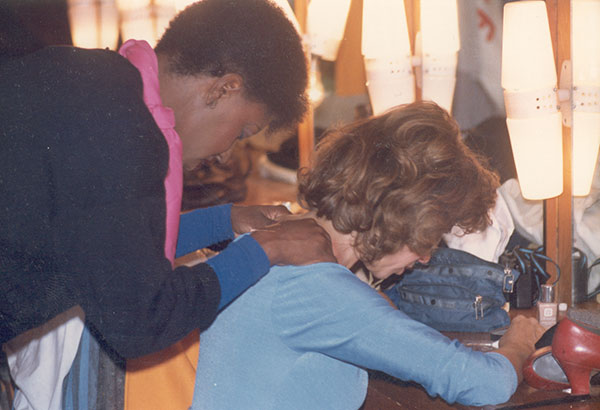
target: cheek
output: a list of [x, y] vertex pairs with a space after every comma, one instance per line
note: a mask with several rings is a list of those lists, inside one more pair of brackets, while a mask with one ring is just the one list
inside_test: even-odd
[[183, 157], [192, 160], [199, 160], [208, 158], [222, 153], [230, 149], [236, 140], [238, 135], [234, 127], [229, 124], [222, 124], [216, 127], [202, 127], [199, 123], [199, 126], [184, 128], [180, 136], [182, 140], [183, 148]]
[[376, 272], [372, 272], [372, 275], [377, 279], [382, 280], [386, 279], [394, 274], [400, 274], [399, 272], [395, 271], [381, 270], [383, 271]]
[[212, 130], [211, 141], [212, 146], [220, 150], [220, 151], [214, 154], [219, 154], [230, 148], [236, 141], [242, 131], [242, 126], [237, 123], [239, 122], [228, 118], [224, 118], [218, 122]]
[[378, 279], [384, 279], [394, 274], [401, 275], [405, 269], [411, 266], [415, 263], [417, 257], [412, 255], [402, 252], [397, 255], [389, 255], [385, 256], [369, 268]]

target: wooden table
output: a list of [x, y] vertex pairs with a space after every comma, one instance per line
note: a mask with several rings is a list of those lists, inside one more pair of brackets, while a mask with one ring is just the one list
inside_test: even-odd
[[[439, 398], [431, 398], [419, 384], [404, 382], [381, 373], [371, 371], [366, 401], [360, 410], [395, 410], [400, 409], [409, 410], [478, 409], [512, 410], [533, 408], [543, 410], [564, 410], [568, 409], [587, 410], [600, 410], [600, 386], [594, 384], [591, 389], [591, 397], [584, 401], [576, 402], [560, 402], [574, 399], [568, 393], [544, 391], [532, 388], [523, 382], [519, 385], [515, 393], [508, 402], [500, 405], [479, 407], [461, 405], [457, 404], [451, 405]], [[492, 342], [490, 333], [445, 333], [451, 338], [460, 340], [463, 344], [472, 346], [474, 349], [488, 351]], [[522, 314], [528, 316], [536, 315], [535, 309], [511, 311], [511, 316]], [[595, 302], [588, 302], [582, 306], [589, 308], [600, 309], [600, 305]]]

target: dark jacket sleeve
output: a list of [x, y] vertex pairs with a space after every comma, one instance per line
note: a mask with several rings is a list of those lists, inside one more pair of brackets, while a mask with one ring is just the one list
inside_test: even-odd
[[102, 336], [111, 347], [124, 357], [134, 357], [157, 351], [179, 340], [195, 328], [206, 329], [215, 318], [220, 297], [220, 287], [217, 276], [209, 265], [201, 264], [191, 267], [182, 267], [172, 270], [170, 263], [164, 256], [161, 241], [164, 236], [156, 233], [163, 229], [155, 229], [157, 225], [165, 223], [161, 218], [152, 215], [162, 215], [162, 200], [148, 198], [143, 200], [99, 206], [91, 212], [85, 212], [80, 218], [72, 213], [71, 217], [78, 221], [71, 233], [73, 240], [62, 240], [66, 256], [66, 265], [73, 274], [71, 284], [86, 315], [86, 319]]

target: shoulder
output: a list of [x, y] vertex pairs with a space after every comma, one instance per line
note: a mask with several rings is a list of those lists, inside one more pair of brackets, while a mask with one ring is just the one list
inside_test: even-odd
[[284, 290], [291, 287], [300, 287], [300, 289], [327, 288], [344, 286], [352, 288], [357, 286], [362, 287], [363, 283], [349, 270], [343, 266], [335, 263], [317, 263], [312, 265], [272, 267], [273, 278], [277, 278], [279, 289]]
[[281, 294], [289, 292], [302, 292], [325, 296], [337, 299], [337, 295], [344, 294], [353, 294], [365, 298], [369, 298], [374, 295], [379, 297], [373, 289], [367, 284], [363, 282], [348, 269], [341, 265], [334, 263], [319, 263], [305, 266], [296, 266], [274, 267], [272, 270], [278, 282], [278, 290]]
[[58, 72], [62, 70], [68, 70], [75, 78], [79, 78], [99, 81], [110, 80], [117, 82], [123, 78], [128, 82], [136, 77], [139, 78], [139, 74], [136, 68], [126, 59], [116, 52], [106, 49], [86, 49], [74, 47], [62, 46], [56, 46], [52, 47], [48, 47], [30, 56], [33, 60], [38, 60], [45, 63]]
[[[78, 187], [75, 180], [89, 186], [92, 179], [97, 189], [115, 189], [122, 195], [130, 195], [129, 187], [139, 186], [144, 190], [151, 189], [153, 193], [161, 189], [168, 162], [168, 147], [162, 134], [143, 100], [143, 84], [138, 70], [118, 53], [108, 50], [56, 46], [45, 48], [33, 53], [2, 64], [0, 74], [0, 88], [3, 92], [0, 98], [0, 110], [9, 114], [2, 120], [5, 127], [27, 128], [27, 132], [36, 138], [30, 145], [38, 147], [43, 156], [50, 156], [57, 180], [63, 177], [72, 185]], [[25, 139], [21, 142], [15, 140], [15, 144], [30, 144]], [[52, 147], [47, 154], [45, 147]]]
[[393, 310], [389, 303], [368, 285], [364, 283], [351, 272], [343, 267], [333, 264], [317, 264], [304, 267], [290, 268], [281, 268], [287, 271], [296, 270], [295, 275], [280, 275], [270, 308], [272, 321], [276, 333], [288, 347], [303, 351], [332, 352], [340, 346], [371, 327], [374, 323]]
[[85, 49], [67, 46], [50, 46], [24, 56], [12, 59], [2, 65], [2, 76], [7, 82], [6, 86], [14, 86], [16, 91], [22, 92], [24, 90], [42, 100], [52, 98], [57, 106], [73, 103], [80, 104], [85, 101], [86, 105], [108, 103], [124, 96], [130, 96], [141, 100], [143, 93], [142, 83], [140, 75], [136, 68], [116, 52], [102, 49]]
[[345, 267], [332, 263], [320, 263], [312, 265], [296, 267], [277, 267], [272, 269], [273, 276], [272, 280], [277, 280], [277, 289], [273, 305], [273, 311], [276, 316], [282, 317], [291, 312], [300, 312], [304, 315], [318, 317], [325, 313], [332, 315], [339, 311], [345, 316], [353, 310], [363, 311], [379, 305], [389, 306], [388, 302], [367, 284], [363, 282]]

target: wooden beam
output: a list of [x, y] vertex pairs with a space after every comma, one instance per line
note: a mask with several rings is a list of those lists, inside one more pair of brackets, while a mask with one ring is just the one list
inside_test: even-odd
[[[571, 164], [572, 152], [571, 129], [563, 126], [563, 192], [560, 196], [544, 201], [544, 243], [547, 256], [553, 259], [559, 266], [561, 273], [560, 281], [558, 283], [558, 302], [564, 302], [570, 305], [573, 303], [572, 294], [572, 243], [573, 239], [572, 226], [572, 197]], [[550, 27], [557, 70], [557, 74], [560, 75], [562, 65], [565, 60], [570, 60], [570, 0], [546, 0]], [[551, 275], [550, 282], [556, 280], [557, 273], [553, 266], [549, 265], [548, 270]]]
[[362, 32], [362, 16], [363, 0], [351, 0], [348, 16], [343, 37], [340, 46], [335, 64], [335, 91], [338, 96], [348, 96], [361, 95], [367, 93], [366, 82], [366, 76], [361, 48]]
[[[407, 19], [407, 25], [411, 47], [412, 55], [416, 55], [416, 40], [417, 34], [420, 30], [420, 0], [404, 0]], [[418, 101], [422, 100], [422, 87], [418, 86], [418, 81], [415, 81], [415, 100]], [[421, 75], [414, 70], [421, 70], [421, 66], [413, 67], [415, 78], [419, 78]]]
[[[309, 102], [308, 110], [304, 119], [299, 125], [297, 130], [298, 134], [299, 168], [309, 167], [310, 162], [310, 157], [314, 149], [314, 115], [312, 107]], [[294, 3], [294, 11], [300, 26], [302, 33], [306, 33], [306, 20], [307, 16], [308, 0], [296, 0]], [[307, 45], [305, 45], [305, 50], [307, 62], [308, 70], [310, 70], [310, 61], [311, 55]]]

